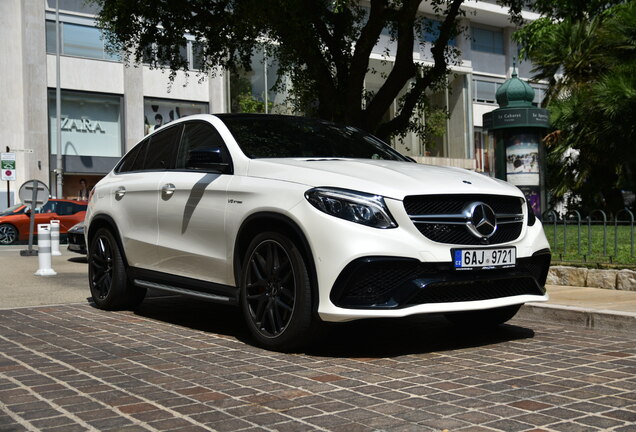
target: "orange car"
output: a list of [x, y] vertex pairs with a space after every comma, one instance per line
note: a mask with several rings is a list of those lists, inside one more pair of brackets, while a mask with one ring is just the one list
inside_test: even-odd
[[[48, 224], [51, 220], [56, 219], [60, 221], [60, 234], [66, 234], [69, 228], [84, 220], [87, 206], [87, 202], [61, 199], [50, 199], [46, 204], [35, 210], [35, 215], [34, 234], [37, 234], [37, 224]], [[28, 240], [29, 232], [30, 214], [29, 207], [24, 204], [17, 204], [9, 208], [0, 212], [0, 245], [7, 245], [12, 244], [19, 240], [21, 241]]]

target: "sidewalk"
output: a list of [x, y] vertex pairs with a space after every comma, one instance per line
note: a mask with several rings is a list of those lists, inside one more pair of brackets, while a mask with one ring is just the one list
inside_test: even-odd
[[85, 256], [68, 251], [66, 245], [60, 245], [61, 256], [52, 256], [52, 269], [58, 273], [54, 276], [38, 276], [34, 274], [39, 268], [38, 256], [20, 257], [20, 251], [27, 249], [27, 245], [13, 245], [11, 246], [0, 246], [0, 309], [8, 309], [23, 307], [77, 303], [86, 303], [90, 293], [88, 287], [88, 267]]
[[[53, 257], [52, 267], [58, 274], [54, 276], [43, 277], [33, 275], [38, 267], [38, 257], [21, 257], [18, 252], [27, 246], [17, 245], [15, 246], [0, 246], [0, 309], [8, 309], [18, 307], [86, 302], [90, 294], [88, 288], [87, 264], [84, 256], [67, 251], [65, 244], [60, 247], [63, 256]], [[531, 303], [524, 305], [516, 317], [524, 320], [570, 324], [580, 327], [636, 333], [636, 291], [625, 291], [591, 288], [548, 285], [547, 288], [550, 299], [547, 303]]]
[[595, 288], [546, 285], [550, 300], [545, 303], [527, 303], [516, 316], [523, 319], [545, 322], [556, 322], [565, 323], [587, 328], [629, 332], [636, 333], [636, 291], [623, 291]]

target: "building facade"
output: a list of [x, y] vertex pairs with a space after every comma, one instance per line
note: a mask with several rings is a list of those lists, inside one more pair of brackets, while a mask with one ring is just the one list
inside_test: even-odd
[[[56, 83], [56, 0], [3, 0], [0, 4], [0, 35], [5, 42], [2, 49], [0, 90], [2, 117], [5, 121], [1, 150], [16, 153], [16, 180], [0, 187], [0, 209], [16, 202], [19, 186], [29, 179], [38, 179], [50, 186], [52, 196], [75, 198], [79, 190], [79, 179], [85, 179], [90, 187], [109, 171], [123, 154], [155, 127], [190, 114], [250, 111], [271, 112], [286, 112], [284, 86], [274, 86], [277, 82], [276, 63], [263, 52], [255, 53], [251, 70], [237, 75], [220, 72], [203, 76], [198, 70], [201, 63], [195, 41], [191, 39], [181, 49], [191, 68], [188, 73], [179, 72], [172, 82], [167, 72], [151, 68], [145, 64], [130, 66], [124, 64], [120, 56], [108, 52], [95, 21], [96, 10], [82, 0], [59, 0], [59, 30], [61, 107], [60, 126], [61, 142], [57, 143]], [[514, 29], [508, 19], [507, 10], [490, 1], [465, 1], [466, 18], [462, 24], [466, 31], [452, 42], [461, 50], [461, 60], [449, 77], [448, 90], [429, 95], [434, 104], [447, 111], [446, 132], [427, 144], [413, 134], [392, 143], [399, 151], [425, 163], [458, 166], [490, 174], [494, 173], [494, 145], [482, 127], [482, 114], [496, 109], [495, 90], [510, 76], [518, 48], [510, 39]], [[395, 50], [388, 33], [384, 32], [373, 52], [371, 62], [376, 69], [389, 68]], [[430, 44], [434, 34], [422, 34], [414, 56], [423, 63], [430, 61]], [[365, 84], [368, 92], [380, 88], [382, 73], [370, 74]], [[63, 187], [57, 191], [58, 147], [62, 154]], [[519, 77], [530, 78], [531, 64], [519, 63]], [[422, 5], [421, 14], [434, 21], [433, 12]], [[539, 103], [543, 94], [542, 85], [533, 85]], [[531, 14], [527, 14], [527, 19], [537, 19]]]

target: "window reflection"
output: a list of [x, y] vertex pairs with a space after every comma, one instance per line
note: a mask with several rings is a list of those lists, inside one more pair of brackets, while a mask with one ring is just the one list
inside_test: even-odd
[[[60, 22], [60, 54], [65, 55], [106, 60], [121, 61], [121, 54], [107, 52], [104, 38], [103, 31], [96, 27], [64, 22]], [[46, 48], [48, 54], [56, 54], [55, 34], [56, 34], [55, 22], [48, 20], [46, 23]]]

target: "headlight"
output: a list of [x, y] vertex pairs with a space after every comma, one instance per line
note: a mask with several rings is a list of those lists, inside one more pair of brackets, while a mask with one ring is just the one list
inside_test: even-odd
[[81, 223], [76, 224], [70, 228], [67, 232], [70, 233], [79, 234], [83, 234], [84, 232], [85, 225], [84, 222], [79, 222]]
[[383, 197], [349, 190], [330, 188], [314, 188], [305, 193], [306, 199], [316, 208], [330, 215], [353, 222], [372, 227], [379, 228], [395, 228], [397, 226], [385, 204]]

